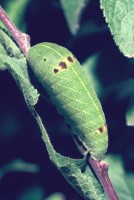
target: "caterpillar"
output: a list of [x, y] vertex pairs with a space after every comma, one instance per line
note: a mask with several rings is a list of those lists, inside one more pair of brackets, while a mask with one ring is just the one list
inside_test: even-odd
[[71, 52], [65, 48], [53, 43], [45, 42], [36, 45], [30, 48], [28, 52], [28, 61], [30, 65], [33, 72], [40, 83], [46, 90], [48, 93], [52, 102], [56, 107], [60, 114], [63, 115], [66, 121], [71, 127], [72, 132], [76, 139], [77, 143], [81, 143], [86, 150], [86, 152], [89, 152], [92, 158], [96, 160], [102, 160], [104, 157], [107, 150], [108, 144], [108, 140], [107, 127], [105, 117], [101, 105], [97, 96], [95, 92], [79, 62]]

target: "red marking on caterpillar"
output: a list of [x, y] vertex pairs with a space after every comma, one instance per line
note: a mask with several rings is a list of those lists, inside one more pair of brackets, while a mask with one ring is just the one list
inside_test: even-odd
[[64, 62], [60, 62], [59, 65], [61, 68], [62, 69], [66, 69], [67, 68], [67, 64]]

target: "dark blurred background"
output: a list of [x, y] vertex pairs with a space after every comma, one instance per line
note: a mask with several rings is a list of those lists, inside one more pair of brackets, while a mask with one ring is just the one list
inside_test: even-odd
[[[103, 107], [107, 122], [109, 131], [109, 146], [108, 153], [117, 154], [121, 155], [125, 170], [133, 172], [134, 168], [134, 127], [126, 125], [126, 114], [129, 102], [133, 94], [134, 72], [134, 60], [125, 58], [116, 45], [104, 19], [103, 14], [98, 1], [90, 0], [84, 10], [81, 18], [80, 27], [76, 35], [71, 35], [59, 0], [29, 0], [25, 8], [22, 21], [19, 25], [20, 30], [24, 31], [31, 36], [31, 45], [46, 41], [53, 42], [66, 47], [73, 52], [80, 62], [85, 64], [87, 59], [94, 59], [93, 64], [92, 78], [98, 84], [95, 88], [97, 92]], [[45, 146], [41, 138], [41, 134], [35, 121], [30, 113], [18, 88], [15, 82], [6, 69], [0, 72], [0, 162], [1, 168], [6, 171], [1, 172], [0, 183], [0, 200], [11, 200], [44, 199], [56, 192], [60, 195], [57, 199], [78, 200], [82, 199], [76, 191], [69, 185], [49, 159]], [[79, 158], [80, 155], [76, 147], [68, 130], [53, 105], [42, 98], [40, 98], [37, 108], [39, 111], [56, 150], [64, 155]], [[19, 168], [11, 167], [11, 163], [15, 162], [18, 160], [24, 161], [24, 170], [15, 170]], [[0, 2], [3, 7], [8, 12], [8, 6], [9, 0], [1, 0]], [[33, 163], [33, 171], [29, 172], [25, 163]], [[28, 197], [31, 191], [34, 195]], [[87, 66], [89, 73], [91, 69]]]

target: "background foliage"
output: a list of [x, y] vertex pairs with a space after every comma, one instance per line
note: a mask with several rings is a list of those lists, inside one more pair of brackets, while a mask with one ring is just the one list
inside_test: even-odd
[[[106, 117], [109, 130], [109, 142], [108, 157], [110, 164], [110, 174], [117, 191], [119, 193], [120, 199], [125, 200], [127, 194], [127, 199], [133, 199], [134, 195], [133, 191], [134, 181], [134, 142], [133, 138], [134, 130], [133, 126], [127, 126], [126, 119], [129, 119], [127, 124], [132, 124], [133, 97], [134, 70], [133, 68], [134, 60], [126, 58], [119, 50], [114, 41], [103, 16], [99, 1], [83, 1], [76, 13], [76, 15], [73, 9], [69, 9], [75, 16], [74, 21], [68, 25], [68, 21], [67, 9], [71, 7], [75, 9], [75, 5], [65, 5], [65, 0], [52, 0], [48, 1], [38, 0], [12, 0], [14, 1], [5, 0], [0, 3], [20, 30], [28, 33], [31, 37], [31, 45], [44, 41], [53, 42], [66, 47], [71, 50], [82, 64], [94, 86], [97, 93], [101, 101]], [[0, 161], [1, 168], [0, 173], [1, 178], [0, 183], [0, 199], [14, 199], [25, 200], [33, 199], [37, 200], [45, 198], [51, 200], [62, 200], [67, 199], [72, 200], [83, 199], [71, 187], [53, 165], [49, 159], [38, 128], [33, 118], [27, 108], [20, 92], [10, 74], [5, 70], [0, 70], [0, 89], [1, 93], [0, 104]], [[37, 108], [41, 114], [56, 150], [67, 156], [78, 158], [80, 157], [79, 153], [61, 117], [50, 103], [41, 97]]]

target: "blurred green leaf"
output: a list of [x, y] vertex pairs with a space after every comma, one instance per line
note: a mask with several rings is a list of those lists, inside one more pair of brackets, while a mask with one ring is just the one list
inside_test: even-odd
[[82, 65], [85, 72], [89, 79], [89, 82], [91, 82], [98, 96], [100, 96], [102, 91], [102, 87], [101, 83], [98, 78], [96, 72], [96, 70], [98, 66], [97, 63], [98, 65], [98, 61], [100, 54], [98, 53], [96, 54], [95, 54], [86, 59]]
[[110, 163], [109, 164], [109, 175], [112, 182], [117, 193], [120, 200], [133, 200], [134, 194], [134, 193], [132, 188], [134, 188], [134, 181], [131, 181], [131, 188], [128, 182], [133, 179], [132, 178], [134, 175], [133, 173], [130, 177], [129, 177], [124, 170], [123, 165], [123, 163], [121, 157], [118, 155], [108, 155], [106, 158], [106, 162]]
[[34, 173], [38, 173], [40, 169], [38, 165], [37, 164], [29, 163], [26, 162], [22, 160], [18, 159], [14, 160], [10, 163], [0, 168], [0, 177], [2, 177], [6, 174], [10, 172], [14, 172], [13, 171], [17, 172], [17, 171], [21, 172]]
[[129, 126], [134, 126], [134, 98], [131, 98], [131, 100], [128, 106], [126, 114], [126, 124]]
[[5, 7], [4, 8], [6, 12], [9, 17], [14, 23], [21, 31], [25, 31], [26, 29], [26, 23], [24, 19], [26, 9], [28, 4], [30, 0], [11, 0], [13, 1], [9, 1], [7, 2]]
[[134, 4], [133, 0], [111, 0], [109, 1], [105, 0], [101, 0], [101, 8], [102, 8], [104, 12], [104, 16], [105, 16], [112, 34], [116, 43], [119, 47], [120, 50], [125, 56], [130, 57], [134, 57], [134, 33], [133, 29], [134, 25]]
[[44, 198], [44, 193], [41, 187], [37, 186], [32, 186], [34, 187], [29, 188], [25, 191], [24, 191], [22, 195], [19, 195], [18, 199], [21, 200], [43, 200]]
[[80, 27], [79, 34], [78, 33], [77, 38], [80, 38], [84, 36], [85, 37], [86, 36], [90, 37], [91, 34], [95, 34], [98, 33], [98, 34], [106, 31], [107, 30], [107, 26], [106, 25], [102, 26], [101, 27], [91, 20], [85, 22], [83, 22]]
[[63, 194], [61, 193], [57, 193], [59, 192], [55, 193], [54, 193], [46, 198], [44, 199], [47, 200], [65, 200], [65, 198]]
[[128, 172], [126, 177], [126, 181], [131, 192], [133, 198], [134, 196], [134, 173]]
[[70, 0], [66, 1], [68, 0], [60, 0], [61, 2], [62, 7], [64, 12], [64, 14], [66, 18], [67, 24], [68, 22], [68, 26], [72, 34], [76, 34], [78, 30], [79, 29], [81, 16], [85, 6], [87, 5], [88, 0], [80, 0], [82, 1], [76, 0], [74, 1]]

